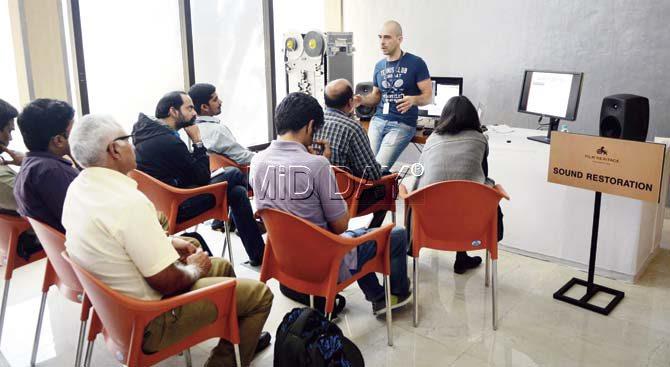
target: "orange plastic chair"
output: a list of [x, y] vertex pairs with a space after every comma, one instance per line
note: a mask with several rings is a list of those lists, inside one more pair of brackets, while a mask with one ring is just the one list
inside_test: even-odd
[[31, 359], [31, 366], [35, 365], [48, 291], [52, 285], [57, 286], [61, 294], [67, 299], [74, 302], [82, 304], [80, 319], [81, 323], [80, 328], [75, 361], [75, 367], [80, 367], [84, 341], [84, 335], [91, 305], [88, 299], [84, 293], [83, 288], [69, 264], [64, 261], [60, 254], [65, 250], [65, 236], [57, 230], [32, 218], [27, 218], [42, 244], [48, 258], [42, 288], [42, 295]]
[[486, 250], [486, 262], [485, 287], [489, 282], [489, 259], [492, 259], [492, 300], [493, 330], [497, 330], [497, 265], [498, 253], [497, 230], [497, 206], [502, 198], [510, 199], [500, 184], [493, 188], [476, 182], [455, 180], [435, 183], [409, 194], [404, 186], [400, 185], [400, 196], [404, 199], [406, 211], [411, 208], [411, 249], [413, 260], [413, 276], [414, 326], [418, 326], [418, 306], [417, 302], [418, 286], [418, 256], [422, 247], [446, 251], [461, 251]]
[[[139, 300], [122, 294], [110, 288], [68, 257], [67, 253], [63, 251], [62, 256], [72, 267], [84, 288], [94, 308], [93, 316], [89, 333], [89, 341], [84, 365], [89, 366], [96, 335], [102, 332], [108, 348], [120, 363], [130, 367], [150, 366], [179, 353], [207, 339], [218, 337], [228, 340], [234, 345], [237, 367], [241, 366], [239, 347], [240, 340], [236, 306], [236, 280], [232, 279], [207, 287], [169, 298], [157, 301], [149, 301]], [[147, 355], [141, 350], [145, 327], [155, 318], [183, 305], [204, 300], [213, 303], [217, 309], [217, 317], [215, 321], [192, 334], [160, 351]]]
[[[262, 209], [257, 212], [265, 224], [268, 232], [260, 278], [260, 282], [266, 282], [272, 278], [276, 279], [282, 284], [297, 291], [310, 295], [311, 305], [313, 307], [313, 296], [321, 296], [326, 298], [325, 311], [329, 319], [332, 314], [337, 293], [370, 272], [378, 272], [384, 274], [384, 284], [387, 309], [386, 316], [389, 347], [393, 344], [391, 311], [390, 306], [390, 235], [393, 225], [389, 224], [357, 238], [349, 238], [337, 235], [303, 219], [288, 213], [274, 209]], [[339, 267], [344, 256], [359, 245], [371, 240], [377, 241], [377, 255], [366, 263], [360, 271], [344, 282], [338, 283]]]
[[[209, 152], [210, 164], [210, 171], [213, 172], [221, 168], [230, 167], [234, 167], [240, 169], [244, 174], [248, 176], [250, 171], [250, 165], [241, 165], [224, 155], [216, 153]], [[249, 185], [248, 190], [248, 197], [253, 197], [253, 190]]]
[[208, 153], [210, 160], [210, 171], [213, 172], [220, 168], [229, 167], [235, 167], [239, 169], [244, 173], [248, 175], [249, 174], [250, 166], [248, 165], [241, 165], [224, 155], [212, 152]]
[[[183, 189], [171, 186], [139, 170], [132, 170], [128, 175], [138, 183], [138, 189], [146, 195], [159, 211], [165, 213], [168, 219], [168, 230], [169, 234], [174, 234], [180, 232], [210, 219], [217, 219], [224, 222], [225, 236], [225, 241], [222, 253], [223, 257], [228, 246], [230, 264], [234, 264], [231, 243], [229, 225], [229, 216], [227, 198], [227, 182], [223, 182], [190, 189]], [[215, 196], [215, 206], [192, 219], [177, 223], [178, 206], [187, 199], [201, 194], [210, 194]]]
[[13, 271], [20, 267], [39, 260], [46, 256], [44, 251], [37, 252], [31, 256], [27, 261], [17, 254], [18, 239], [21, 234], [30, 228], [30, 224], [23, 218], [16, 216], [0, 214], [0, 254], [2, 261], [2, 265], [5, 267], [4, 272], [4, 287], [2, 303], [0, 309], [0, 340], [1, 340], [11, 279], [13, 275]]
[[[395, 201], [397, 193], [397, 180], [398, 174], [395, 173], [387, 175], [376, 181], [359, 178], [338, 167], [333, 166], [339, 190], [347, 203], [350, 218], [364, 216], [382, 210], [386, 210], [392, 212], [392, 221], [396, 224], [396, 208]], [[358, 210], [361, 196], [364, 191], [377, 185], [383, 185], [385, 191], [384, 198], [378, 202], [362, 210]]]

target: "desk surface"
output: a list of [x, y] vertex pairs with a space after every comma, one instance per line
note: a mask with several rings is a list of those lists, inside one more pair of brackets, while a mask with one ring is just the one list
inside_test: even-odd
[[[511, 197], [510, 201], [503, 200], [501, 204], [504, 215], [505, 231], [504, 245], [538, 257], [584, 266], [588, 263], [594, 200], [594, 192], [547, 182], [550, 145], [528, 140], [527, 136], [542, 135], [541, 131], [527, 129], [513, 128], [507, 133], [498, 133], [490, 129], [486, 134], [489, 138], [489, 176], [504, 186]], [[658, 232], [663, 227], [655, 226], [658, 204], [610, 195], [603, 195], [602, 199], [597, 259], [596, 264], [598, 273], [625, 279], [632, 280], [639, 276], [659, 242]], [[664, 180], [668, 179], [665, 172]]]

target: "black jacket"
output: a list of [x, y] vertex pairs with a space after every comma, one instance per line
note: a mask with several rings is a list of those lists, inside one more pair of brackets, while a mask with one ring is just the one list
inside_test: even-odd
[[210, 179], [209, 160], [204, 147], [198, 148], [194, 147], [193, 152], [189, 152], [186, 144], [181, 140], [176, 132], [169, 127], [141, 113], [133, 128], [134, 144], [138, 169], [170, 185], [183, 188], [206, 185]]

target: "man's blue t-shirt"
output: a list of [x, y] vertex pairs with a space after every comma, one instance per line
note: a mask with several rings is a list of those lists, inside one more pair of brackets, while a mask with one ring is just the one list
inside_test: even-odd
[[[403, 98], [404, 95], [411, 96], [420, 95], [421, 93], [417, 83], [430, 78], [430, 75], [426, 63], [419, 57], [409, 53], [403, 53], [399, 60], [388, 62], [385, 58], [378, 62], [375, 66], [373, 77], [373, 84], [381, 91], [381, 98], [376, 110], [375, 117], [390, 121], [396, 121], [404, 123], [411, 126], [416, 126], [418, 115], [418, 106], [412, 106], [406, 113], [402, 114], [396, 109], [396, 102]], [[384, 115], [383, 106], [388, 100], [389, 104], [389, 113]]]

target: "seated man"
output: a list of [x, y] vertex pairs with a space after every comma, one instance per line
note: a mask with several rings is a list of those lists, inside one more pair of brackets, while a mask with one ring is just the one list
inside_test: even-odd
[[[12, 133], [14, 129], [14, 119], [18, 116], [18, 112], [15, 108], [5, 101], [0, 98], [0, 151], [8, 154], [11, 160], [7, 160], [0, 155], [0, 213], [15, 216], [20, 216], [17, 212], [17, 203], [13, 193], [17, 173], [8, 165], [13, 165], [20, 166], [25, 156], [21, 153], [8, 148], [9, 143], [12, 139]], [[39, 252], [42, 248], [33, 231], [29, 230], [20, 234], [18, 239], [17, 254], [27, 261], [33, 253]]]
[[[329, 141], [332, 153], [330, 160], [331, 164], [342, 168], [350, 172], [355, 176], [373, 181], [378, 180], [382, 177], [382, 170], [380, 165], [376, 160], [367, 134], [360, 124], [352, 118], [352, 114], [360, 102], [360, 96], [354, 96], [353, 89], [350, 83], [345, 79], [338, 79], [331, 82], [326, 86], [324, 96], [326, 107], [324, 114], [324, 126], [315, 133], [315, 139]], [[383, 198], [384, 192], [382, 186], [380, 195], [377, 188], [370, 188], [363, 191], [360, 199], [359, 210], [363, 210]], [[381, 211], [374, 214], [370, 227], [380, 227], [387, 211]]]
[[[19, 117], [18, 122], [25, 143], [30, 151], [23, 160], [20, 155], [12, 151], [8, 152], [15, 162], [21, 159], [22, 167], [17, 177], [14, 189], [18, 210], [21, 215], [31, 217], [40, 221], [63, 233], [66, 232], [61, 222], [63, 204], [68, 187], [79, 173], [79, 169], [74, 167], [72, 161], [61, 157], [71, 154], [68, 141], [69, 132], [73, 123], [74, 111], [66, 102], [46, 99], [38, 99], [26, 106]], [[180, 238], [208, 251], [206, 243], [194, 233], [186, 233]], [[157, 212], [159, 223], [167, 230], [167, 219], [163, 213]], [[0, 138], [5, 135], [0, 134]]]
[[[159, 300], [165, 297], [209, 286], [235, 276], [231, 265], [223, 259], [208, 257], [205, 253], [184, 241], [168, 238], [157, 223], [154, 205], [137, 188], [136, 182], [125, 175], [136, 167], [135, 154], [128, 135], [111, 117], [88, 115], [75, 125], [70, 138], [74, 157], [85, 169], [72, 183], [67, 194], [63, 211], [63, 223], [67, 231], [66, 248], [72, 259], [110, 287], [123, 294], [142, 300]], [[248, 366], [257, 351], [269, 345], [270, 334], [261, 332], [271, 308], [273, 296], [267, 285], [254, 280], [238, 279], [236, 291], [242, 366]], [[145, 353], [156, 352], [178, 341], [213, 321], [218, 311], [211, 302], [203, 301], [188, 304], [156, 318], [146, 327], [142, 347]], [[213, 349], [205, 367], [233, 366], [235, 362], [233, 348], [229, 342], [223, 340]]]
[[224, 155], [235, 162], [240, 165], [249, 165], [254, 153], [238, 143], [229, 128], [216, 117], [221, 113], [221, 107], [222, 103], [217, 94], [215, 86], [204, 83], [195, 84], [190, 88], [188, 93], [193, 101], [195, 109], [198, 115], [196, 122], [200, 131], [203, 142], [208, 151], [218, 154]]
[[[251, 185], [255, 192], [254, 198], [258, 209], [275, 208], [298, 216], [334, 233], [354, 237], [364, 234], [368, 230], [347, 231], [349, 218], [346, 203], [338, 193], [335, 177], [328, 160], [330, 149], [327, 143], [320, 141], [315, 142], [324, 146], [324, 156], [310, 154], [310, 148], [313, 143], [313, 135], [323, 124], [323, 112], [316, 99], [303, 93], [290, 93], [276, 108], [275, 120], [278, 137], [267, 149], [252, 158], [250, 175]], [[410, 301], [409, 281], [407, 277], [407, 241], [404, 229], [395, 227], [391, 234], [391, 280], [392, 308], [400, 307]], [[377, 246], [373, 241], [359, 246], [345, 257], [341, 265], [339, 281], [343, 281], [359, 271], [366, 262], [375, 256]], [[373, 272], [357, 281], [368, 301], [372, 302], [373, 314], [379, 314], [385, 312], [384, 290]], [[306, 167], [288, 179], [280, 178], [281, 172], [289, 173], [289, 167]]]
[[[261, 264], [264, 250], [264, 243], [258, 225], [254, 219], [250, 202], [247, 195], [247, 178], [239, 169], [232, 167], [228, 168], [221, 174], [210, 179], [209, 160], [201, 138], [198, 126], [194, 124], [196, 114], [190, 97], [185, 93], [177, 91], [166, 94], [160, 100], [156, 108], [156, 119], [140, 114], [139, 119], [133, 127], [133, 137], [136, 149], [138, 169], [170, 185], [181, 188], [196, 187], [224, 181], [228, 182], [228, 200], [232, 213], [232, 218], [238, 230], [251, 264], [256, 266]], [[182, 202], [179, 208], [177, 222], [188, 220], [213, 207], [215, 203], [212, 195], [200, 195]], [[193, 151], [189, 152], [188, 147], [180, 138], [178, 132], [183, 127], [193, 143]]]
[[68, 142], [68, 136], [72, 126], [74, 115], [74, 109], [66, 102], [49, 99], [37, 99], [26, 106], [18, 117], [18, 124], [25, 144], [29, 151], [23, 160], [21, 169], [16, 178], [14, 193], [17, 203], [18, 211], [21, 215], [34, 218], [64, 233], [65, 230], [61, 223], [63, 204], [67, 189], [79, 172], [70, 160], [62, 158], [70, 153], [70, 148]]

